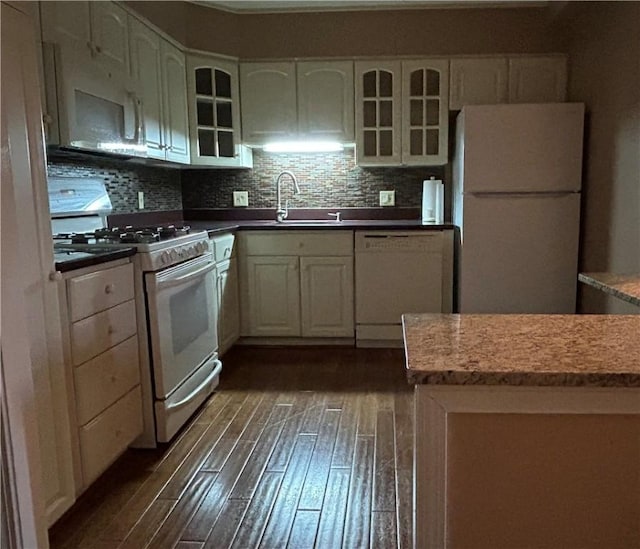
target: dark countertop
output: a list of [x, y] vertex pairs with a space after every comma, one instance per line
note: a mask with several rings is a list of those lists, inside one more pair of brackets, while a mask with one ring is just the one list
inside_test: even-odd
[[55, 269], [60, 272], [67, 272], [108, 262], [132, 256], [136, 253], [136, 248], [122, 248], [120, 249], [94, 251], [54, 251]]
[[640, 315], [543, 315], [405, 314], [403, 320], [407, 374], [409, 382], [417, 384], [452, 385], [586, 386], [611, 387], [640, 387]]
[[210, 236], [220, 233], [239, 230], [358, 230], [452, 230], [456, 227], [451, 224], [424, 224], [419, 220], [345, 220], [338, 222], [334, 221], [312, 220], [287, 220], [283, 222], [277, 222], [273, 220], [212, 220], [208, 221], [202, 220], [193, 221], [185, 220], [185, 224], [194, 229], [207, 230]]
[[640, 274], [636, 273], [632, 274], [617, 274], [605, 272], [600, 272], [596, 273], [580, 273], [578, 277], [580, 281], [584, 283], [632, 304], [640, 307]]

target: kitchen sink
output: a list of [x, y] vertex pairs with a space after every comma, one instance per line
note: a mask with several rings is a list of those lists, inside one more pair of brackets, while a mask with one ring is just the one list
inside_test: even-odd
[[287, 224], [298, 224], [302, 225], [325, 224], [340, 224], [341, 222], [334, 219], [310, 219], [298, 220], [290, 219], [286, 219], [276, 223]]

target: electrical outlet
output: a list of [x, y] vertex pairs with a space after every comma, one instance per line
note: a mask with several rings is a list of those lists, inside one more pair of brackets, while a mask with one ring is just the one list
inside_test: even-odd
[[249, 203], [248, 198], [248, 191], [233, 191], [233, 207], [248, 207]]
[[143, 191], [139, 191], [138, 194], [138, 209], [143, 210], [144, 208], [144, 193]]
[[379, 191], [379, 205], [384, 207], [385, 206], [395, 206], [395, 190], [389, 191]]

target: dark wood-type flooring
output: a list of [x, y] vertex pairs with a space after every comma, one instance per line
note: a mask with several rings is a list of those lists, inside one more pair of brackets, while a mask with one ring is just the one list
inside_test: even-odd
[[77, 502], [49, 533], [52, 548], [165, 548], [190, 549], [215, 548], [328, 548], [410, 548], [412, 534], [413, 434], [413, 393], [405, 378], [403, 356], [400, 350], [360, 350], [352, 348], [272, 348], [236, 347], [226, 354], [219, 389], [172, 443], [156, 450], [128, 450]]

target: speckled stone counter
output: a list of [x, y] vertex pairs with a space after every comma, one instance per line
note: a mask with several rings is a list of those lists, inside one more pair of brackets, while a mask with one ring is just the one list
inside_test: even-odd
[[[475, 539], [487, 540], [481, 547], [586, 547], [585, 520], [600, 537], [598, 547], [636, 547], [638, 536], [620, 537], [627, 524], [637, 524], [638, 486], [636, 471], [640, 452], [640, 445], [634, 444], [640, 434], [640, 315], [484, 315], [408, 314], [403, 316], [408, 379], [414, 384], [415, 423], [414, 548], [439, 549], [449, 546], [474, 547]], [[617, 467], [621, 472], [619, 484], [611, 490], [613, 502], [628, 496], [630, 504], [620, 506], [613, 518], [599, 496], [611, 480], [602, 480], [617, 455], [626, 456]], [[595, 479], [598, 486], [585, 488], [582, 477]], [[525, 500], [538, 502], [534, 506], [524, 502], [522, 494], [539, 493]], [[608, 433], [621, 433], [617, 443], [611, 442]], [[572, 513], [583, 505], [584, 512]]]
[[640, 274], [618, 274], [603, 272], [598, 273], [579, 273], [579, 281], [584, 283], [632, 304], [640, 307]]
[[640, 387], [640, 316], [632, 315], [483, 315], [409, 314], [403, 316], [407, 374], [409, 381], [416, 384], [467, 385], [581, 386], [606, 387]]

